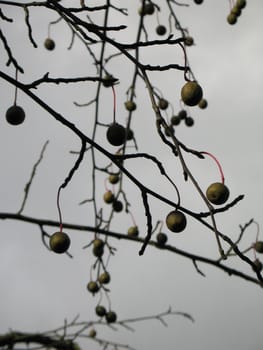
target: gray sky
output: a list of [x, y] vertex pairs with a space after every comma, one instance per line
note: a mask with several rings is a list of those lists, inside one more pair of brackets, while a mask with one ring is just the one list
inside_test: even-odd
[[[178, 7], [178, 16], [194, 38], [196, 46], [187, 49], [191, 66], [203, 89], [210, 106], [205, 110], [190, 107], [190, 112], [195, 121], [193, 129], [180, 125], [175, 133], [181, 141], [192, 148], [213, 153], [221, 161], [232, 200], [240, 194], [245, 194], [245, 199], [231, 210], [218, 216], [218, 228], [234, 240], [240, 232], [239, 227], [253, 218], [262, 226], [262, 179], [263, 175], [262, 156], [262, 66], [263, 44], [261, 38], [263, 5], [261, 0], [249, 1], [236, 25], [230, 26], [225, 22], [230, 7], [227, 0], [221, 2], [204, 0], [204, 4], [199, 6], [192, 4], [190, 8]], [[122, 241], [111, 241], [117, 249], [116, 256], [110, 259], [109, 268], [112, 278], [110, 295], [112, 307], [122, 319], [158, 313], [167, 310], [169, 304], [173, 309], [190, 313], [195, 318], [195, 324], [179, 316], [167, 318], [168, 329], [156, 321], [137, 324], [135, 334], [125, 330], [115, 333], [101, 327], [97, 333], [102, 337], [121, 341], [141, 350], [161, 348], [186, 350], [221, 349], [262, 350], [262, 290], [257, 286], [226, 274], [214, 268], [199, 264], [206, 278], [197, 273], [191, 261], [167, 252], [148, 247], [143, 257], [138, 256], [139, 244]], [[75, 259], [53, 254], [42, 245], [39, 228], [30, 224], [8, 221], [1, 221], [0, 268], [1, 279], [0, 298], [0, 332], [4, 333], [11, 329], [25, 331], [40, 331], [52, 329], [63, 324], [64, 318], [73, 319], [78, 313], [81, 320], [95, 319], [94, 308], [98, 299], [87, 293], [86, 285], [90, 277], [90, 267], [94, 259], [90, 250], [81, 248], [93, 238], [90, 233], [68, 231], [72, 241], [70, 251]], [[73, 165], [76, 157], [68, 152], [79, 149], [79, 142], [72, 132], [63, 127], [20, 91], [17, 102], [26, 110], [26, 122], [18, 128], [7, 125], [4, 117], [6, 109], [13, 103], [14, 88], [0, 79], [1, 102], [0, 139], [1, 174], [0, 193], [0, 212], [17, 212], [23, 197], [23, 190], [45, 141], [50, 141], [31, 188], [24, 214], [57, 220], [56, 198], [57, 190]], [[34, 37], [39, 45], [38, 51], [29, 43], [21, 9], [9, 10], [3, 6], [4, 13], [17, 20], [12, 24], [3, 23], [3, 29], [20, 64], [24, 67], [26, 74], [20, 77], [23, 82], [29, 82], [49, 71], [51, 76], [97, 75], [87, 52], [77, 41], [72, 52], [67, 50], [70, 40], [70, 31], [61, 23], [51, 28], [51, 35], [56, 42], [56, 51], [48, 52], [43, 47], [49, 21], [58, 17], [36, 8], [30, 13]], [[137, 108], [132, 123], [140, 151], [147, 152], [159, 157], [179, 186], [182, 198], [182, 205], [195, 211], [206, 211], [205, 207], [190, 183], [184, 183], [179, 163], [162, 143], [157, 140], [154, 117], [147, 92], [143, 83], [139, 81], [136, 93]], [[95, 84], [90, 83], [77, 86], [43, 86], [35, 92], [90, 136], [93, 107], [77, 109], [72, 102], [86, 103], [94, 96]], [[61, 194], [61, 205], [64, 222], [93, 225], [93, 215], [90, 206], [78, 206], [79, 201], [87, 198], [90, 190], [90, 158], [86, 157], [71, 183]], [[178, 235], [171, 233], [164, 227], [169, 243], [191, 252], [216, 258], [218, 254], [214, 234], [189, 218], [187, 230]], [[142, 182], [171, 199], [175, 199], [170, 186], [160, 177], [156, 168], [146, 161], [131, 161], [128, 167]], [[133, 66], [117, 58], [107, 66], [122, 82], [116, 86], [117, 98], [117, 120], [124, 125], [127, 115], [123, 106], [126, 91], [133, 74]], [[180, 89], [183, 83], [182, 72], [151, 74], [152, 82], [174, 106], [175, 113], [179, 110]], [[186, 159], [203, 190], [211, 183], [220, 180], [216, 165], [211, 159], [197, 160], [187, 154]], [[154, 52], [145, 50], [142, 61], [153, 63], [183, 63], [182, 50], [161, 48]], [[145, 217], [140, 195], [128, 180], [124, 180], [134, 216], [143, 236], [145, 232]], [[137, 0], [130, 19], [117, 15], [111, 18], [112, 24], [129, 23], [129, 30], [118, 36], [124, 41], [133, 41], [138, 20]], [[105, 123], [112, 119], [112, 94], [110, 89], [104, 89], [100, 115], [105, 114]], [[119, 213], [113, 221], [112, 230], [125, 232], [132, 223], [129, 215]], [[163, 220], [170, 209], [154, 200], [151, 204], [154, 221]], [[251, 245], [256, 236], [256, 225], [250, 225], [241, 248]], [[14, 77], [14, 69], [5, 66], [6, 57], [3, 53], [0, 58], [1, 69]], [[233, 266], [250, 274], [250, 269], [233, 257]], [[156, 16], [145, 20], [148, 31], [156, 26]], [[98, 182], [98, 198], [102, 197], [104, 190], [104, 176]], [[116, 1], [116, 5], [129, 7], [130, 1]], [[167, 20], [165, 11], [159, 15], [161, 24]], [[107, 145], [102, 130], [101, 144], [111, 150]], [[101, 157], [101, 165], [108, 163]], [[90, 7], [98, 2], [89, 1]], [[252, 251], [247, 255], [253, 259]], [[91, 343], [92, 350], [98, 348]]]

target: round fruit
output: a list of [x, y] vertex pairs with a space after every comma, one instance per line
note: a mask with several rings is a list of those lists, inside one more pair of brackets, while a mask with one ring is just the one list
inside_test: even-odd
[[131, 226], [128, 230], [127, 234], [129, 235], [127, 236], [133, 237], [137, 237], [139, 234], [138, 226]]
[[185, 37], [185, 41], [184, 39], [185, 45], [190, 46], [192, 46], [194, 43], [194, 39], [192, 37], [189, 36]]
[[237, 0], [236, 3], [236, 5], [234, 5], [241, 9], [243, 9], [246, 5], [246, 0]]
[[180, 112], [179, 110], [178, 116], [181, 120], [186, 118], [187, 117], [187, 113], [186, 110], [181, 110]]
[[181, 118], [178, 116], [172, 116], [170, 122], [171, 120], [171, 124], [174, 125], [179, 125], [181, 121]]
[[94, 256], [98, 258], [102, 258], [100, 257], [104, 254], [104, 250], [103, 246], [102, 248], [97, 247], [93, 247], [93, 250], [92, 251]]
[[6, 114], [6, 119], [9, 124], [13, 125], [17, 125], [22, 124], [25, 119], [25, 113], [22, 107], [15, 105], [12, 106], [7, 109]]
[[158, 105], [160, 109], [164, 110], [167, 109], [169, 104], [167, 100], [163, 98], [160, 98], [159, 101]]
[[119, 182], [120, 178], [118, 174], [111, 174], [108, 179], [111, 184], [115, 184]]
[[103, 82], [102, 83], [104, 87], [110, 87], [114, 85], [113, 79], [114, 79], [113, 75], [109, 74], [106, 74], [103, 79]]
[[154, 12], [154, 5], [151, 3], [147, 3], [146, 5], [145, 3], [144, 9], [144, 13], [148, 15], [152, 15]]
[[100, 239], [95, 239], [93, 242], [93, 254], [94, 256], [99, 258], [103, 255], [104, 251], [104, 242]]
[[55, 46], [55, 43], [53, 39], [49, 38], [47, 38], [44, 43], [45, 48], [50, 51], [54, 50]]
[[113, 195], [112, 191], [106, 191], [103, 196], [104, 202], [108, 204], [112, 203], [114, 200], [114, 193]]
[[167, 30], [165, 26], [163, 25], [158, 25], [156, 28], [156, 33], [161, 36], [166, 34]]
[[116, 322], [117, 318], [117, 314], [113, 311], [110, 311], [106, 313], [105, 318], [106, 316], [106, 320], [108, 323], [112, 323]]
[[234, 25], [237, 21], [237, 17], [234, 13], [230, 13], [227, 17], [227, 21], [230, 25]]
[[152, 3], [148, 3], [144, 5], [144, 10], [143, 7], [140, 7], [138, 11], [139, 14], [142, 15], [152, 15], [154, 12], [154, 5]]
[[256, 251], [256, 252], [261, 253], [263, 253], [263, 241], [257, 241], [254, 245], [254, 247]]
[[50, 249], [56, 253], [61, 254], [67, 251], [70, 245], [70, 239], [68, 235], [66, 233], [62, 232], [56, 232], [50, 236], [49, 245], [50, 245]]
[[258, 259], [255, 259], [254, 262], [254, 266], [252, 267], [255, 272], [260, 271], [258, 272], [262, 271], [263, 267], [263, 266], [262, 262]]
[[104, 248], [104, 242], [100, 239], [95, 239], [93, 242], [93, 247], [97, 249], [101, 249]]
[[208, 104], [206, 99], [201, 99], [199, 103], [198, 104], [199, 108], [203, 109], [207, 108], [207, 106]]
[[98, 286], [97, 282], [93, 281], [90, 281], [87, 286], [88, 291], [89, 291], [94, 294], [95, 293], [99, 291], [99, 284]]
[[112, 205], [114, 211], [119, 212], [121, 212], [123, 208], [123, 205], [121, 201], [117, 200], [115, 200]]
[[106, 271], [104, 272], [100, 275], [98, 279], [101, 284], [106, 284], [110, 282], [110, 274]]
[[157, 244], [161, 246], [165, 245], [165, 243], [166, 243], [168, 239], [166, 234], [164, 233], [159, 232], [156, 237], [157, 241]]
[[130, 100], [129, 100], [125, 102], [125, 107], [128, 111], [132, 111], [136, 110], [137, 107], [135, 102], [134, 102]]
[[181, 212], [177, 210], [174, 210], [169, 213], [166, 218], [166, 224], [169, 230], [170, 230], [173, 232], [180, 232], [184, 230], [186, 226], [187, 222], [185, 215]]
[[114, 123], [109, 126], [109, 127], [106, 134], [108, 142], [112, 145], [116, 146], [120, 146], [121, 145], [125, 142], [126, 138], [126, 129], [121, 125], [117, 123]]
[[185, 118], [185, 124], [190, 127], [194, 125], [194, 119], [192, 117], [188, 116], [189, 117]]
[[94, 338], [96, 337], [97, 333], [95, 329], [91, 329], [89, 332], [89, 337]]
[[106, 312], [106, 311], [105, 307], [101, 305], [97, 305], [95, 309], [95, 313], [96, 311], [97, 316], [101, 317], [105, 316]]
[[218, 205], [222, 204], [226, 202], [229, 196], [229, 189], [222, 183], [213, 183], [207, 188], [206, 195], [207, 199], [212, 203], [216, 205]]
[[231, 13], [238, 17], [240, 16], [242, 11], [239, 7], [235, 6], [231, 9]]
[[194, 106], [198, 104], [202, 98], [203, 94], [202, 88], [201, 87], [198, 83], [194, 81], [189, 81], [191, 82], [188, 82], [182, 87], [181, 92], [181, 97], [184, 103], [189, 106]]

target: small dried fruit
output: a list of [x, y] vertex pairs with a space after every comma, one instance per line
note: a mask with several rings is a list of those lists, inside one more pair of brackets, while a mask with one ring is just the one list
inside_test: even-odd
[[170, 122], [171, 120], [171, 124], [177, 126], [175, 125], [179, 125], [181, 121], [181, 118], [178, 116], [172, 116]]
[[105, 316], [106, 312], [106, 308], [105, 307], [101, 305], [97, 305], [95, 309], [95, 311], [97, 315], [97, 316], [101, 317]]
[[114, 200], [114, 193], [113, 195], [112, 191], [109, 190], [105, 192], [103, 196], [104, 202], [108, 204], [111, 204]]
[[126, 129], [121, 125], [117, 123], [114, 123], [110, 125], [107, 130], [106, 136], [109, 143], [114, 146], [118, 146], [123, 145], [126, 139]]
[[44, 41], [44, 45], [46, 49], [50, 51], [54, 50], [55, 46], [55, 41], [53, 39], [49, 38], [48, 38]]
[[58, 231], [60, 232], [54, 232], [56, 233], [52, 234], [49, 241], [50, 249], [56, 253], [60, 254], [65, 253], [68, 249], [70, 245], [70, 239], [68, 235], [66, 233], [62, 232]]
[[125, 107], [128, 111], [132, 111], [136, 110], [137, 107], [135, 102], [134, 102], [130, 100], [129, 100], [125, 102]]
[[110, 311], [106, 313], [105, 318], [106, 316], [106, 320], [108, 323], [112, 323], [116, 322], [117, 318], [117, 314], [113, 311]]
[[104, 272], [100, 275], [98, 279], [101, 284], [106, 284], [110, 282], [110, 274], [106, 271]]
[[94, 294], [99, 291], [99, 286], [96, 281], [90, 281], [87, 286], [88, 291], [89, 291], [93, 294]]
[[191, 117], [189, 116], [185, 118], [185, 124], [190, 127], [194, 125], [194, 119]]
[[94, 338], [96, 337], [97, 333], [95, 329], [91, 329], [89, 332], [89, 337]]
[[117, 200], [115, 200], [112, 205], [114, 211], [119, 212], [121, 212], [123, 209], [123, 205], [121, 201]]
[[201, 87], [197, 82], [193, 81], [189, 81], [182, 87], [181, 92], [181, 97], [184, 103], [189, 106], [194, 106], [198, 104], [202, 98], [203, 94], [202, 88]]
[[177, 232], [177, 233], [182, 231], [185, 229], [187, 222], [185, 215], [181, 212], [177, 210], [174, 210], [169, 213], [166, 218], [166, 224], [169, 230], [170, 230], [173, 232]]
[[111, 174], [108, 179], [111, 184], [115, 184], [118, 183], [120, 179], [119, 174]]
[[23, 123], [25, 119], [25, 113], [22, 107], [21, 107], [17, 105], [12, 105], [14, 106], [9, 107], [7, 111], [6, 112], [6, 119], [9, 124], [14, 125], [18, 125]]
[[138, 226], [131, 226], [128, 230], [127, 234], [129, 235], [127, 236], [133, 237], [137, 237], [139, 234]]
[[192, 46], [194, 43], [194, 39], [192, 37], [189, 36], [185, 37], [185, 41], [184, 39], [185, 45], [190, 46]]
[[213, 183], [207, 188], [206, 195], [207, 199], [212, 203], [216, 205], [218, 205], [222, 204], [226, 202], [229, 196], [229, 189], [222, 183]]
[[254, 245], [254, 247], [256, 251], [256, 252], [261, 253], [263, 253], [263, 241], [257, 241]]
[[166, 34], [167, 30], [165, 26], [163, 25], [158, 25], [156, 28], [156, 33], [161, 36]]
[[255, 259], [254, 261], [254, 265], [256, 265], [252, 267], [255, 272], [260, 271], [258, 272], [262, 271], [263, 267], [263, 266], [262, 262], [258, 259]]
[[199, 108], [203, 109], [207, 108], [207, 106], [208, 104], [206, 99], [201, 99], [199, 103], [198, 104]]
[[163, 246], [165, 245], [168, 239], [167, 235], [165, 233], [159, 232], [156, 237], [157, 243], [158, 245]]
[[162, 98], [160, 98], [158, 104], [159, 108], [163, 110], [166, 110], [168, 108], [169, 104], [169, 103], [166, 99]]
[[233, 13], [231, 12], [227, 17], [227, 21], [230, 25], [234, 25], [237, 21], [237, 16]]

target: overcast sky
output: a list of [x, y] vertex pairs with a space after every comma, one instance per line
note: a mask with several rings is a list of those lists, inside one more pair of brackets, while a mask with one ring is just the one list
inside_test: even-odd
[[[229, 11], [229, 1], [206, 0], [198, 6], [189, 1], [191, 8], [178, 7], [177, 12], [182, 24], [194, 38], [195, 45], [187, 49], [192, 69], [203, 89], [209, 105], [207, 109], [189, 108], [195, 123], [194, 127], [179, 126], [175, 133], [182, 142], [192, 148], [213, 153], [221, 161], [231, 199], [245, 193], [245, 199], [234, 208], [218, 216], [218, 228], [234, 240], [240, 232], [239, 226], [254, 218], [262, 227], [262, 180], [263, 176], [262, 141], [263, 42], [261, 38], [263, 5], [261, 0], [249, 1], [236, 25], [231, 26], [225, 21]], [[198, 267], [206, 274], [205, 278], [197, 273], [191, 261], [149, 246], [143, 257], [138, 256], [140, 244], [123, 241], [112, 241], [118, 252], [110, 259], [109, 268], [112, 278], [110, 295], [112, 307], [122, 319], [158, 313], [166, 310], [170, 305], [173, 309], [190, 313], [196, 319], [194, 323], [179, 316], [167, 317], [168, 329], [156, 321], [137, 324], [135, 333], [125, 330], [115, 334], [102, 327], [97, 330], [101, 337], [124, 342], [139, 350], [153, 349], [208, 350], [236, 350], [262, 350], [262, 291], [260, 287], [202, 264]], [[95, 319], [94, 308], [98, 300], [87, 293], [86, 285], [90, 277], [90, 267], [94, 259], [90, 250], [81, 248], [93, 238], [90, 233], [68, 231], [72, 241], [70, 251], [75, 259], [50, 253], [42, 244], [39, 228], [33, 225], [8, 220], [1, 221], [0, 270], [1, 279], [0, 298], [0, 334], [11, 329], [30, 332], [39, 332], [57, 327], [79, 314], [81, 320]], [[24, 214], [58, 221], [56, 202], [57, 191], [77, 158], [68, 152], [80, 149], [79, 140], [20, 91], [17, 101], [27, 113], [25, 123], [17, 128], [6, 124], [5, 111], [14, 101], [14, 88], [0, 79], [1, 102], [0, 137], [1, 176], [0, 191], [0, 212], [18, 212], [22, 201], [24, 187], [46, 139], [50, 141], [31, 188]], [[1, 5], [2, 12], [16, 20], [12, 24], [4, 22], [2, 26], [15, 56], [26, 72], [18, 77], [26, 83], [39, 78], [48, 71], [52, 77], [97, 75], [86, 49], [77, 40], [71, 52], [67, 50], [71, 38], [69, 29], [61, 23], [51, 28], [51, 35], [56, 43], [56, 49], [50, 53], [43, 47], [49, 21], [57, 19], [56, 15], [40, 8], [34, 8], [30, 14], [34, 37], [39, 46], [36, 50], [28, 41], [23, 10]], [[132, 124], [140, 152], [148, 152], [159, 157], [179, 186], [182, 197], [182, 205], [194, 211], [206, 211], [205, 206], [190, 183], [185, 184], [178, 161], [157, 138], [154, 116], [144, 83], [139, 82], [136, 94], [137, 109]], [[36, 93], [90, 137], [92, 129], [93, 108], [75, 108], [73, 101], [84, 103], [94, 97], [95, 83], [76, 86], [42, 86]], [[87, 156], [69, 186], [61, 192], [61, 204], [64, 221], [78, 224], [93, 225], [91, 207], [77, 204], [88, 197], [90, 189], [90, 160]], [[189, 218], [187, 229], [179, 235], [172, 234], [164, 227], [169, 243], [191, 252], [216, 258], [218, 254], [214, 234]], [[107, 66], [121, 81], [116, 87], [117, 99], [117, 120], [124, 124], [127, 117], [123, 104], [133, 72], [133, 66], [117, 58]], [[171, 187], [160, 177], [156, 168], [149, 161], [130, 161], [128, 167], [142, 182], [170, 199]], [[183, 83], [183, 73], [169, 72], [150, 75], [153, 83], [174, 106], [175, 114], [180, 108], [180, 89]], [[217, 167], [211, 159], [198, 160], [186, 155], [186, 160], [203, 190], [211, 183], [220, 180]], [[184, 63], [181, 50], [161, 47], [155, 51], [145, 50], [142, 58], [145, 63]], [[124, 183], [131, 202], [133, 214], [143, 236], [146, 231], [144, 211], [140, 194], [126, 179]], [[127, 19], [119, 14], [112, 15], [111, 24], [127, 23], [130, 27], [119, 37], [124, 41], [134, 41], [138, 21], [137, 10], [140, 1], [133, 1], [136, 5], [130, 9], [131, 17]], [[108, 124], [112, 117], [112, 91], [105, 88], [100, 113]], [[124, 233], [133, 222], [129, 215], [119, 214], [113, 222], [112, 229]], [[163, 220], [169, 208], [153, 200], [151, 204], [154, 221]], [[250, 226], [241, 247], [245, 248], [255, 241], [257, 229], [255, 224]], [[0, 61], [1, 70], [14, 77], [14, 69], [5, 65], [7, 58], [2, 46]], [[150, 32], [150, 38], [155, 38], [156, 17], [146, 18], [146, 27]], [[249, 274], [251, 270], [233, 257], [233, 265]], [[97, 185], [99, 199], [104, 191], [104, 176]], [[115, 150], [106, 144], [105, 134], [102, 130], [100, 143], [111, 151]], [[114, 2], [119, 6], [130, 7], [130, 0]], [[168, 19], [165, 11], [159, 15], [161, 24]], [[88, 343], [85, 348], [98, 349], [97, 345]], [[79, 1], [61, 1], [70, 5]], [[101, 158], [101, 164], [107, 164], [106, 158]], [[51, 234], [55, 228], [45, 228]], [[98, 1], [90, 1], [90, 7]], [[252, 251], [247, 255], [253, 259]], [[263, 240], [262, 229], [259, 236]]]

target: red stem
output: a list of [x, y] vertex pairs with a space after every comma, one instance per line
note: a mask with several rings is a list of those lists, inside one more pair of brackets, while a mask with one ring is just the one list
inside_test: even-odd
[[225, 180], [224, 175], [221, 164], [220, 163], [214, 155], [208, 152], [202, 151], [204, 152], [200, 152], [201, 154], [205, 154], [210, 156], [216, 163], [219, 169], [221, 178], [221, 181], [224, 185]]

